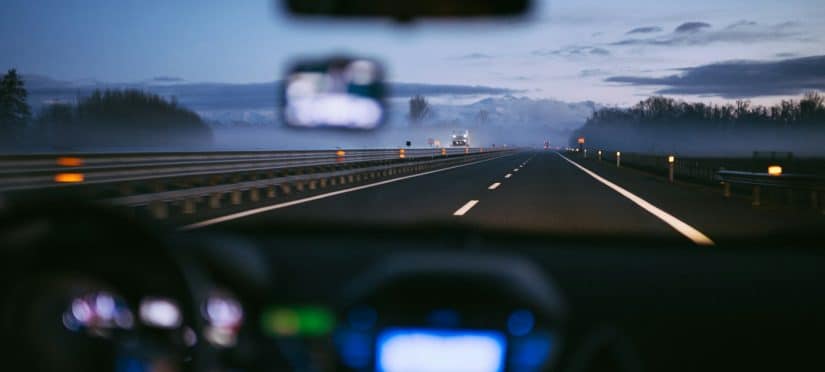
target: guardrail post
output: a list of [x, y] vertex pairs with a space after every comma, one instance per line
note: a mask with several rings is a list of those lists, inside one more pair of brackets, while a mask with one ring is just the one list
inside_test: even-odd
[[761, 187], [758, 185], [754, 185], [753, 188], [753, 197], [752, 206], [760, 206], [761, 204]]
[[274, 198], [276, 197], [276, 193], [275, 188], [274, 186], [268, 186], [266, 196], [267, 194], [267, 198]]
[[256, 202], [260, 200], [260, 196], [258, 188], [251, 188], [249, 191], [251, 201]]
[[221, 194], [222, 193], [214, 193], [209, 196], [209, 207], [213, 209], [215, 209], [220, 208]]
[[616, 152], [616, 166], [617, 168], [621, 166], [621, 154], [620, 152]]
[[182, 212], [184, 214], [194, 214], [196, 208], [195, 203], [195, 199], [189, 198], [188, 198], [183, 201], [183, 205]]
[[241, 204], [242, 196], [241, 191], [235, 190], [237, 191], [232, 191], [230, 196], [231, 204], [235, 205], [239, 205]]
[[728, 182], [722, 182], [723, 188], [723, 196], [726, 198], [730, 198], [731, 194], [731, 184]]
[[168, 217], [168, 207], [166, 202], [161, 201], [158, 201], [150, 203], [149, 208], [151, 213], [154, 218], [159, 219], [164, 219]]

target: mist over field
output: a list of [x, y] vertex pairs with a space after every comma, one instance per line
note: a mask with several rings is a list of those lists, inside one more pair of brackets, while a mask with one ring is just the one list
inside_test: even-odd
[[[271, 150], [343, 148], [379, 148], [404, 146], [409, 140], [413, 147], [428, 147], [430, 138], [448, 147], [452, 132], [470, 131], [471, 146], [540, 146], [546, 140], [560, 146], [566, 142], [573, 130], [581, 126], [597, 105], [591, 102], [569, 103], [555, 100], [526, 98], [511, 90], [488, 87], [399, 83], [390, 84], [390, 96], [387, 101], [388, 112], [385, 126], [373, 131], [305, 130], [290, 128], [282, 124], [276, 105], [278, 88], [277, 83], [245, 84], [191, 83], [173, 79], [155, 79], [140, 83], [124, 84], [89, 81], [67, 82], [40, 76], [27, 76], [26, 82], [33, 111], [38, 112], [53, 104], [72, 104], [100, 89], [135, 89], [159, 95], [197, 113], [212, 130], [212, 140], [199, 145], [188, 142], [174, 150]], [[430, 102], [432, 113], [416, 124], [410, 124], [408, 97], [416, 94], [425, 95]], [[172, 139], [160, 140], [162, 135], [175, 135], [170, 133], [158, 133], [158, 146], [94, 146], [93, 151], [169, 151], [162, 145]], [[35, 145], [42, 151], [50, 151], [49, 146]], [[71, 146], [61, 146], [58, 151], [73, 150]], [[78, 150], [86, 150], [81, 146], [74, 146]]]

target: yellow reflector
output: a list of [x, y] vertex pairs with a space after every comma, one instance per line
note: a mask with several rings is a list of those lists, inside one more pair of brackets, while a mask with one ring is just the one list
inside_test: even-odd
[[782, 173], [782, 167], [778, 165], [772, 165], [768, 167], [768, 174], [771, 176], [780, 176]]
[[83, 162], [81, 158], [73, 157], [58, 157], [56, 161], [57, 165], [70, 167], [81, 166]]
[[84, 181], [84, 175], [81, 173], [59, 173], [54, 176], [54, 181], [60, 183], [78, 183]]
[[342, 157], [346, 155], [345, 151], [343, 150], [338, 150], [336, 153], [336, 154], [338, 157]]

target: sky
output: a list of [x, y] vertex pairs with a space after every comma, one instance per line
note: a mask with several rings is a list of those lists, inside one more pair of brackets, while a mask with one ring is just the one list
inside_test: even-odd
[[148, 0], [3, 0], [4, 22], [0, 23], [0, 67], [65, 80], [91, 80], [111, 82], [139, 82], [158, 78], [196, 82], [254, 83], [278, 80], [289, 62], [299, 58], [343, 54], [375, 58], [385, 64], [390, 81], [415, 83], [477, 85], [516, 89], [526, 96], [572, 101], [590, 100], [609, 105], [629, 105], [651, 94], [662, 93], [690, 100], [719, 101], [744, 98], [766, 104], [811, 89], [825, 90], [825, 22], [825, 9], [819, 0], [626, 0], [613, 2], [604, 0], [538, 1], [532, 15], [521, 21], [421, 22], [398, 24], [388, 21], [297, 20], [286, 15], [270, 0], [192, 0], [170, 1]]

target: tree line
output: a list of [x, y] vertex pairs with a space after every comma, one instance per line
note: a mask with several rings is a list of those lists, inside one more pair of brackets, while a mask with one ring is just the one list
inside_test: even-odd
[[139, 90], [96, 90], [89, 96], [79, 98], [75, 104], [55, 103], [44, 106], [37, 115], [32, 116], [26, 100], [27, 96], [23, 81], [13, 69], [3, 77], [0, 88], [0, 141], [4, 146], [46, 146], [58, 149], [92, 148], [99, 147], [159, 147], [182, 144], [201, 145], [211, 143], [212, 134], [210, 128], [195, 112], [180, 106], [174, 98], [167, 100], [157, 95]]
[[812, 135], [818, 139], [825, 134], [825, 97], [817, 92], [808, 92], [797, 100], [783, 100], [771, 106], [753, 105], [750, 101], [740, 100], [726, 104], [692, 103], [661, 96], [650, 97], [629, 108], [606, 107], [593, 112], [582, 127], [574, 132], [570, 139], [570, 145], [575, 146], [577, 139], [584, 136], [587, 146], [605, 148], [623, 148], [627, 151], [673, 151], [714, 145], [745, 148], [749, 146], [754, 147], [753, 151], [775, 147], [787, 147], [792, 144], [791, 138], [803, 138], [795, 142], [807, 142], [803, 136]]

